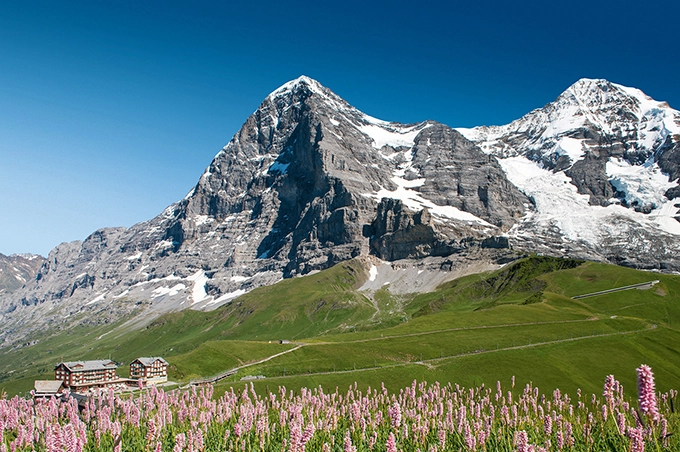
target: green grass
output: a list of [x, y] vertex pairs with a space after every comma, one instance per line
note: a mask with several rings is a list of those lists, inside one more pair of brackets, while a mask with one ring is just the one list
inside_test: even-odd
[[[343, 387], [357, 381], [362, 385], [378, 386], [383, 382], [394, 390], [411, 383], [414, 379], [458, 383], [467, 386], [507, 381], [515, 374], [519, 383], [534, 382], [547, 392], [556, 387], [575, 393], [576, 388], [599, 393], [605, 376], [613, 372], [631, 391], [635, 388], [635, 368], [645, 362], [655, 370], [659, 389], [680, 388], [680, 277], [640, 271], [610, 265], [544, 257], [529, 257], [491, 273], [472, 275], [443, 284], [435, 292], [397, 297], [384, 288], [369, 297], [356, 291], [368, 275], [358, 260], [350, 261], [311, 276], [291, 279], [253, 291], [212, 312], [184, 311], [163, 316], [141, 330], [128, 331], [115, 324], [92, 329], [80, 328], [43, 338], [38, 344], [0, 354], [0, 387], [12, 394], [30, 389], [34, 378], [52, 378], [52, 368], [62, 355], [67, 360], [109, 357], [125, 363], [139, 356], [163, 356], [171, 363], [170, 378], [182, 382], [252, 363], [218, 385], [218, 393], [233, 385], [242, 386], [241, 378], [260, 374], [268, 378], [254, 381], [255, 388], [272, 389], [281, 384], [293, 388], [316, 386]], [[651, 289], [623, 291], [575, 301], [573, 296], [657, 279], [661, 281]], [[257, 361], [302, 344], [300, 348], [261, 363]], [[293, 344], [279, 345], [278, 339], [289, 339]]]
[[173, 356], [169, 372], [169, 379], [177, 380], [197, 379], [218, 374], [227, 369], [232, 368], [273, 355], [282, 351], [293, 348], [293, 345], [263, 342], [243, 341], [224, 341], [210, 341], [202, 344], [190, 352]]

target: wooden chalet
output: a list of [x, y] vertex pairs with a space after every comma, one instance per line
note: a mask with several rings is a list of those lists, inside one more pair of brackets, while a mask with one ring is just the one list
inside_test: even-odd
[[168, 362], [161, 357], [144, 357], [135, 359], [130, 365], [130, 378], [132, 379], [136, 378], [153, 384], [167, 381], [167, 372]]
[[90, 361], [62, 362], [55, 367], [55, 379], [62, 381], [64, 386], [75, 391], [81, 391], [99, 387], [105, 387], [121, 382], [116, 374], [117, 364], [110, 360], [94, 360]]
[[63, 381], [59, 380], [34, 380], [34, 386], [33, 395], [34, 399], [44, 399], [52, 397], [60, 398], [64, 395], [65, 391], [65, 387]]

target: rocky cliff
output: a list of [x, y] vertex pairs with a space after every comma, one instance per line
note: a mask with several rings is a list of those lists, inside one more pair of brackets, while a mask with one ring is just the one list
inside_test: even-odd
[[44, 258], [38, 255], [26, 254], [15, 254], [7, 256], [0, 253], [0, 296], [6, 295], [24, 286], [27, 282], [31, 282], [44, 262]]

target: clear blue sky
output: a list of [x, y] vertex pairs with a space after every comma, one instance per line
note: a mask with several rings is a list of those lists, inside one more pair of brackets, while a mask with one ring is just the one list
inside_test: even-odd
[[454, 127], [506, 123], [550, 101], [580, 77], [603, 78], [640, 89], [678, 109], [680, 105], [680, 36], [675, 25], [680, 14], [680, 2], [667, 0], [653, 2], [609, 1], [421, 1], [417, 2], [332, 0], [297, 2], [261, 0], [254, 2], [218, 1], [52, 1], [12, 0], [0, 2], [0, 254], [31, 252], [45, 255], [60, 242], [82, 239], [101, 226], [128, 226], [153, 217], [190, 190], [211, 160], [271, 90], [302, 74], [313, 77], [366, 113], [382, 119], [404, 122], [434, 119]]

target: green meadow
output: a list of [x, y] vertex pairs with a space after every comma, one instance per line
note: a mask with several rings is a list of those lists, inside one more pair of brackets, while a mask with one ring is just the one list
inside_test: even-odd
[[[467, 276], [444, 284], [431, 293], [394, 297], [388, 287], [373, 294], [356, 291], [369, 275], [359, 260], [348, 261], [325, 271], [255, 290], [212, 312], [184, 311], [165, 315], [141, 329], [131, 330], [121, 323], [97, 328], [79, 327], [36, 338], [35, 345], [0, 352], [0, 387], [12, 395], [30, 391], [34, 379], [53, 379], [53, 366], [61, 360], [110, 358], [125, 364], [140, 356], [164, 356], [170, 364], [170, 380], [182, 384], [238, 367], [238, 372], [215, 385], [218, 393], [252, 383], [258, 391], [275, 390], [279, 385], [292, 389], [304, 387], [344, 388], [355, 382], [364, 387], [385, 385], [394, 391], [416, 380], [451, 382], [466, 386], [509, 382], [514, 375], [519, 385], [531, 382], [547, 392], [557, 387], [574, 394], [578, 388], [599, 394], [607, 374], [614, 374], [632, 395], [635, 390], [635, 368], [644, 362], [655, 370], [658, 390], [680, 389], [680, 277], [597, 263], [535, 256], [519, 260], [495, 272]], [[627, 290], [575, 300], [570, 297], [655, 280], [660, 281], [650, 288]], [[125, 376], [125, 366], [118, 373]]]

